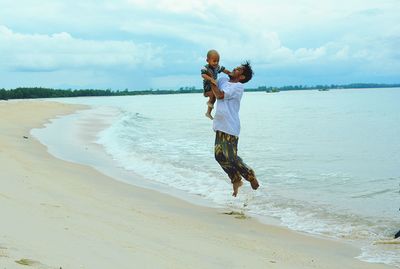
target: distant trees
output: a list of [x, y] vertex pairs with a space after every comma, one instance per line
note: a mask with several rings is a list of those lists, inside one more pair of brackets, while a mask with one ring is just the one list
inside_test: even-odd
[[[82, 89], [78, 90], [66, 89], [57, 89], [37, 87], [21, 87], [9, 90], [4, 89], [0, 89], [0, 100], [34, 98], [47, 98], [68, 97], [91, 96], [126, 96], [130, 95], [169, 94], [192, 93], [198, 93], [202, 92], [202, 89], [197, 89], [193, 86], [191, 87], [181, 87], [177, 90], [163, 90], [155, 89], [134, 91], [130, 91], [127, 89], [114, 91], [110, 89], [103, 90], [95, 89]], [[340, 85], [319, 85], [313, 86], [299, 85], [291, 86], [273, 87], [261, 86], [251, 89], [246, 89], [246, 91], [256, 91], [274, 92], [294, 90], [323, 89], [338, 89], [361, 88], [377, 88], [400, 87], [400, 84], [386, 84], [364, 83], [352, 83], [354, 84]]]
[[8, 95], [6, 90], [4, 89], [0, 89], [0, 100], [6, 100], [8, 99]]
[[68, 89], [66, 90], [62, 89], [58, 89], [35, 87], [21, 87], [9, 90], [0, 89], [0, 100], [16, 99], [35, 98], [48, 98], [69, 97], [92, 96], [116, 96], [135, 95], [158, 94], [169, 94], [188, 93], [192, 93], [201, 92], [201, 90], [196, 90], [195, 87], [182, 87], [178, 90], [152, 90], [130, 91], [127, 89], [120, 91], [121, 90], [113, 91], [110, 89], [105, 90], [93, 89], [86, 89], [76, 90]]
[[400, 84], [386, 84], [366, 83], [351, 83], [353, 84], [339, 85], [332, 84], [330, 85], [317, 85], [313, 86], [301, 85], [294, 85], [278, 87], [272, 87], [260, 86], [257, 88], [252, 90], [255, 91], [265, 91], [270, 92], [279, 91], [300, 90], [304, 90], [325, 89], [345, 89], [366, 88], [385, 88], [400, 87]]
[[274, 92], [279, 92], [280, 90], [280, 88], [275, 87], [271, 87], [261, 86], [256, 89], [255, 90], [255, 91], [259, 91]]

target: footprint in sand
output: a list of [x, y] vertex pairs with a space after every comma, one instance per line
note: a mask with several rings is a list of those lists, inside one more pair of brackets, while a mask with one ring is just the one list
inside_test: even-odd
[[232, 215], [237, 219], [246, 219], [250, 218], [243, 213], [244, 212], [231, 211], [229, 212], [225, 212], [222, 214], [228, 215]]
[[6, 258], [8, 257], [7, 248], [0, 246], [0, 258]]
[[40, 205], [45, 207], [52, 208], [61, 208], [61, 206], [59, 205], [47, 203], [40, 203]]

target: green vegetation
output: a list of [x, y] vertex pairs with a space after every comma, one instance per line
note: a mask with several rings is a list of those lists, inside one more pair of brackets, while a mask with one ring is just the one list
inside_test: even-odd
[[[0, 100], [33, 98], [47, 98], [70, 97], [93, 96], [120, 96], [137, 95], [172, 94], [195, 93], [201, 93], [203, 89], [197, 89], [194, 87], [182, 87], [177, 90], [155, 90], [153, 89], [147, 90], [129, 91], [128, 89], [115, 91], [110, 89], [105, 90], [95, 89], [82, 89], [78, 90], [66, 89], [57, 89], [37, 87], [20, 87], [18, 88], [8, 90], [4, 89], [0, 89]], [[295, 90], [341, 89], [358, 88], [383, 88], [400, 87], [400, 84], [384, 84], [362, 83], [353, 83], [355, 84], [339, 85], [321, 85], [311, 86], [301, 85], [293, 86], [273, 87], [261, 86], [257, 88], [250, 89], [246, 89], [246, 91], [251, 91], [255, 92], [259, 91], [272, 92]]]
[[22, 259], [15, 261], [15, 262], [21, 265], [25, 265], [29, 266], [34, 265], [38, 262], [28, 259]]
[[122, 91], [118, 90], [113, 92], [111, 89], [104, 90], [94, 89], [84, 89], [78, 90], [66, 89], [68, 90], [60, 89], [56, 89], [36, 87], [22, 87], [10, 90], [0, 89], [0, 100], [16, 99], [35, 98], [48, 98], [71, 97], [94, 96], [117, 96], [138, 95], [161, 94], [170, 94], [187, 93], [200, 92], [203, 90], [196, 90], [195, 87], [182, 87], [178, 90], [154, 90], [152, 89], [148, 90], [130, 91], [126, 89]]

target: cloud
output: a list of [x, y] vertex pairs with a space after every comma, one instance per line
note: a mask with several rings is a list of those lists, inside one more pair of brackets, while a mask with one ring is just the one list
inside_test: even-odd
[[[123, 87], [128, 84], [138, 88], [163, 86], [174, 87], [197, 85], [202, 86], [198, 71], [205, 62], [205, 53], [213, 47], [221, 53], [221, 63], [231, 69], [248, 58], [256, 68], [256, 75], [251, 83], [265, 84], [274, 74], [276, 83], [294, 82], [293, 78], [320, 84], [322, 79], [341, 80], [345, 75], [350, 81], [352, 76], [359, 81], [362, 76], [368, 79], [390, 77], [394, 80], [400, 76], [400, 55], [398, 51], [400, 44], [400, 23], [398, 19], [400, 8], [397, 0], [383, 0], [378, 2], [374, 0], [328, 0], [324, 1], [308, 0], [291, 1], [287, 0], [247, 0], [244, 8], [235, 1], [225, 0], [186, 1], [170, 0], [129, 0], [101, 1], [91, 0], [78, 2], [45, 0], [38, 2], [31, 0], [2, 0], [0, 14], [0, 69], [12, 72], [27, 73], [38, 78], [40, 73], [51, 71], [55, 74], [69, 71], [73, 81], [76, 73], [84, 73], [88, 75], [78, 80], [87, 85], [94, 74], [100, 74], [105, 78], [92, 83], [97, 86], [100, 82], [109, 87]], [[69, 76], [63, 73], [62, 80]]]
[[[164, 89], [166, 88], [171, 89], [179, 87], [182, 87], [196, 85], [200, 79], [200, 75], [170, 75], [166, 76], [152, 77], [150, 84], [152, 88], [156, 89], [161, 88], [159, 89]], [[177, 84], [177, 81], [179, 81], [179, 84]]]
[[139, 67], [148, 68], [158, 68], [162, 66], [163, 62], [160, 56], [163, 48], [144, 43], [139, 44], [129, 41], [104, 41], [88, 40], [75, 38], [68, 33], [62, 32], [49, 35], [37, 34], [23, 34], [14, 32], [10, 29], [4, 26], [0, 26], [0, 49], [2, 52], [0, 67], [16, 71], [52, 71], [62, 69], [79, 69], [90, 68], [111, 69], [115, 68], [128, 69]]

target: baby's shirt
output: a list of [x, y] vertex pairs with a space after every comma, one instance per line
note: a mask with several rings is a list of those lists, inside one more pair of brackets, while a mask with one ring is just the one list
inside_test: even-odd
[[[219, 66], [219, 65], [215, 68], [213, 68], [208, 64], [201, 69], [201, 72], [202, 76], [204, 74], [211, 76], [214, 80], [217, 80], [218, 74], [224, 71], [225, 69], [225, 67], [223, 66]], [[203, 80], [203, 87], [204, 91], [210, 91], [211, 89], [211, 82], [207, 80]]]

